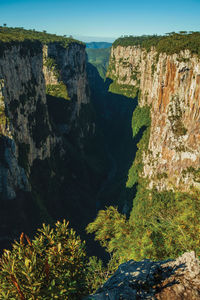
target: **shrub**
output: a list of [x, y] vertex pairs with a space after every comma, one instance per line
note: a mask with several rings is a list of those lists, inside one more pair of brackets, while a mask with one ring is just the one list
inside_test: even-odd
[[87, 259], [85, 249], [85, 245], [75, 233], [74, 229], [69, 229], [66, 221], [61, 222], [57, 222], [55, 228], [51, 228], [43, 224], [42, 229], [39, 229], [37, 234], [31, 242], [28, 237], [22, 233], [20, 238], [20, 242], [15, 241], [12, 250], [5, 250], [0, 261], [0, 299], [7, 299], [11, 300], [22, 299], [33, 299], [37, 300], [54, 299], [79, 299], [86, 294], [86, 275]]
[[101, 259], [99, 259], [96, 257], [90, 257], [89, 259], [87, 271], [87, 288], [89, 293], [91, 294], [93, 293], [104, 284], [113, 273], [117, 270], [119, 263], [118, 259], [112, 256], [112, 257], [108, 263], [105, 267]]

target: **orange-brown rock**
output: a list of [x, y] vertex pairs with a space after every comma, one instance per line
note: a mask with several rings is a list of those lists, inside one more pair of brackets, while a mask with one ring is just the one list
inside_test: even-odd
[[[199, 183], [195, 180], [194, 171], [199, 169], [200, 165], [200, 60], [196, 55], [192, 55], [189, 50], [182, 51], [181, 53], [170, 55], [163, 53], [158, 54], [153, 48], [148, 52], [138, 46], [131, 46], [125, 47], [119, 46], [111, 49], [110, 65], [115, 67], [110, 67], [107, 76], [111, 78], [119, 85], [128, 85], [138, 87], [141, 92], [139, 103], [140, 106], [150, 105], [151, 109], [151, 130], [148, 151], [143, 154], [144, 169], [142, 175], [149, 179], [150, 187], [155, 186], [160, 190], [165, 189], [178, 188], [182, 190], [188, 191], [191, 186], [199, 187]], [[168, 176], [161, 176], [162, 178], [157, 178], [157, 173], [164, 173]]]

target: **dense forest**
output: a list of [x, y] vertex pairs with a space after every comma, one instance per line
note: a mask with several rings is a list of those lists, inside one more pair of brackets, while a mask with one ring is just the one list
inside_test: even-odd
[[174, 33], [176, 32], [169, 33], [164, 36], [156, 35], [131, 36], [128, 36], [122, 37], [116, 40], [113, 44], [114, 47], [117, 47], [118, 45], [123, 46], [135, 46], [140, 45], [143, 49], [144, 47], [147, 51], [151, 51], [151, 47], [155, 47], [158, 53], [160, 53], [164, 52], [168, 54], [171, 54], [178, 53], [183, 50], [189, 49], [190, 50], [192, 54], [196, 54], [200, 57], [200, 32], [191, 32], [181, 31], [178, 33]]
[[[86, 52], [88, 57], [88, 62], [95, 66], [96, 67], [100, 75], [103, 79], [105, 79], [107, 70], [109, 64], [110, 48], [110, 47], [107, 48], [86, 48]], [[87, 45], [85, 46], [87, 47]]]
[[42, 32], [34, 30], [35, 29], [30, 30], [26, 30], [26, 29], [19, 27], [21, 28], [14, 27], [16, 28], [8, 27], [4, 26], [4, 27], [0, 26], [0, 42], [3, 43], [7, 43], [16, 41], [20, 42], [28, 40], [33, 41], [39, 41], [44, 44], [52, 43], [53, 42], [57, 42], [61, 43], [63, 47], [67, 47], [71, 42], [76, 42], [80, 44], [84, 44], [83, 43], [70, 37], [55, 35], [57, 34], [50, 34], [45, 31]]

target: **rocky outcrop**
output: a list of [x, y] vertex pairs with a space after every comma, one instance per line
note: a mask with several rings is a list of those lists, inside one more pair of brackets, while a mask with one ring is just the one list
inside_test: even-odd
[[123, 300], [146, 299], [169, 300], [174, 299], [179, 300], [195, 300], [200, 299], [200, 262], [196, 257], [194, 252], [187, 252], [175, 260], [171, 260], [155, 262], [149, 260], [145, 260], [137, 262], [132, 260], [119, 266], [118, 270], [108, 280], [94, 295], [92, 295], [87, 299], [100, 300]]
[[140, 176], [149, 179], [149, 187], [156, 186], [159, 190], [180, 188], [179, 189], [187, 191], [191, 186], [199, 187], [200, 177], [199, 175], [200, 159], [199, 151], [200, 147], [200, 138], [199, 134], [200, 126], [200, 92], [199, 88], [200, 78], [200, 60], [196, 55], [192, 55], [188, 49], [177, 54], [169, 55], [162, 53], [158, 53], [153, 48], [148, 52], [138, 46], [132, 46], [126, 47], [118, 46], [112, 48], [109, 68], [107, 76], [114, 80], [113, 87], [121, 93], [127, 94], [131, 97], [135, 96], [138, 88], [139, 90], [139, 105], [143, 106], [147, 105], [151, 107], [151, 128], [148, 149], [143, 155], [144, 168]]

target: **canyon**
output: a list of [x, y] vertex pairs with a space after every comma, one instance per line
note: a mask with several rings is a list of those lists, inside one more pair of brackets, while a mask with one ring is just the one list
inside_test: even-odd
[[[7, 245], [25, 226], [30, 234], [43, 221], [51, 223], [58, 218], [70, 219], [70, 223], [85, 239], [85, 228], [94, 218], [100, 209], [116, 204], [120, 211], [127, 216], [135, 214], [133, 200], [141, 180], [145, 181], [146, 190], [169, 191], [191, 192], [199, 187], [199, 82], [200, 67], [199, 57], [188, 50], [170, 54], [158, 51], [152, 46], [148, 50], [138, 45], [112, 45], [106, 80], [100, 76], [96, 67], [86, 60], [85, 45], [72, 39], [66, 46], [62, 41], [44, 42], [37, 40], [26, 42], [3, 43], [0, 60], [0, 111], [1, 129], [0, 170], [0, 192], [2, 204], [1, 241]], [[143, 109], [141, 119], [148, 115], [148, 122], [134, 129], [138, 121], [134, 114], [139, 108]], [[144, 148], [138, 150], [137, 144]], [[133, 129], [134, 139], [132, 135], [131, 122]], [[18, 219], [14, 217], [17, 211]]]
[[[94, 215], [96, 210], [93, 198], [98, 187], [106, 172], [106, 160], [103, 147], [99, 151], [101, 138], [96, 129], [95, 122], [95, 116], [90, 99], [90, 92], [86, 74], [86, 64], [85, 45], [75, 41], [67, 47], [58, 42], [43, 44], [38, 41], [30, 41], [28, 44], [21, 42], [5, 43], [0, 59], [0, 76], [1, 80], [0, 105], [1, 141], [0, 148], [0, 197], [2, 205], [1, 216], [1, 243], [3, 247], [8, 246], [13, 238], [26, 228], [27, 233], [31, 234], [41, 222], [51, 222], [55, 219], [66, 217], [78, 230], [83, 231], [88, 222], [88, 216]], [[81, 217], [82, 223], [78, 222]]]
[[[199, 256], [199, 242], [197, 237], [199, 230], [199, 188], [200, 178], [199, 157], [200, 141], [199, 131], [200, 109], [200, 61], [199, 54], [186, 47], [164, 51], [158, 37], [158, 43], [152, 42], [151, 37], [141, 37], [151, 44], [147, 47], [131, 37], [126, 44], [126, 38], [121, 38], [112, 44], [108, 68], [105, 79], [106, 60], [101, 73], [101, 67], [89, 62], [87, 58], [84, 43], [72, 39], [23, 30], [24, 38], [5, 41], [0, 41], [0, 201], [1, 205], [0, 248], [10, 247], [11, 242], [24, 232], [31, 236], [42, 223], [54, 224], [56, 220], [67, 219], [80, 236], [87, 241], [87, 255], [96, 255], [106, 262], [111, 254], [111, 263], [119, 265], [131, 259], [143, 261], [137, 263], [132, 261], [120, 266], [117, 272], [120, 281], [121, 271], [131, 270], [145, 264], [153, 267], [154, 262], [142, 260], [148, 258], [159, 260], [174, 258], [187, 251], [196, 251]], [[104, 299], [108, 292], [107, 288], [110, 283], [114, 295], [120, 292], [116, 288], [115, 275], [94, 295], [94, 299]], [[199, 264], [193, 252], [178, 258], [178, 265], [182, 262], [189, 266], [194, 263], [197, 270], [195, 275], [199, 281]], [[136, 289], [128, 290], [136, 296], [143, 293], [146, 298], [156, 291], [150, 286], [149, 295], [136, 283]], [[107, 252], [85, 231], [86, 225], [88, 233], [95, 233], [95, 239], [105, 247]], [[175, 292], [173, 288], [164, 291], [159, 299], [167, 299], [164, 294]], [[195, 285], [193, 290], [188, 289], [188, 295], [198, 295]], [[162, 265], [175, 267], [172, 262], [163, 261]], [[159, 271], [155, 262], [155, 277]]]

